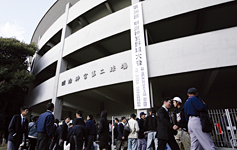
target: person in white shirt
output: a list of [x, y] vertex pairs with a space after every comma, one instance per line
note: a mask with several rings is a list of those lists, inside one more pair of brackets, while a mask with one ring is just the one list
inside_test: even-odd
[[128, 121], [128, 125], [131, 130], [130, 134], [128, 136], [128, 150], [136, 150], [137, 148], [137, 143], [138, 135], [139, 127], [138, 122], [134, 119], [136, 119], [136, 115], [135, 114], [131, 114], [130, 118], [131, 117], [132, 118]]

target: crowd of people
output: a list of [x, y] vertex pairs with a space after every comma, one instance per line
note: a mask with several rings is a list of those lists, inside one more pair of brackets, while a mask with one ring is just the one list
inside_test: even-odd
[[[113, 129], [107, 119], [107, 111], [103, 110], [101, 113], [101, 118], [97, 126], [92, 114], [87, 115], [86, 121], [84, 120], [82, 111], [78, 110], [76, 113], [76, 117], [72, 123], [70, 123], [70, 117], [65, 117], [62, 124], [59, 127], [59, 120], [54, 118], [54, 103], [47, 103], [47, 111], [39, 116], [33, 116], [29, 124], [26, 116], [28, 113], [28, 108], [24, 106], [21, 109], [21, 115], [14, 115], [9, 125], [8, 150], [24, 149], [37, 150], [64, 150], [64, 144], [68, 145], [70, 142], [70, 150], [80, 150], [84, 149], [89, 150], [94, 150], [94, 143], [98, 140], [100, 150], [110, 150], [113, 142], [117, 150], [149, 150], [153, 149], [158, 150], [178, 150], [182, 149], [187, 150], [201, 150], [202, 148], [206, 150], [215, 150], [215, 147], [209, 133], [203, 131], [199, 114], [202, 111], [207, 111], [207, 106], [203, 100], [198, 95], [197, 89], [191, 88], [187, 91], [188, 97], [185, 103], [178, 97], [170, 98], [164, 98], [162, 101], [162, 105], [157, 112], [155, 108], [150, 109], [148, 115], [144, 112], [140, 112], [140, 119], [136, 118], [136, 114], [131, 114], [130, 118], [122, 117], [121, 116], [120, 123], [118, 118], [115, 118]], [[169, 110], [172, 104], [175, 108], [173, 114], [170, 114]], [[111, 130], [113, 130], [115, 139], [112, 143], [111, 136]]]

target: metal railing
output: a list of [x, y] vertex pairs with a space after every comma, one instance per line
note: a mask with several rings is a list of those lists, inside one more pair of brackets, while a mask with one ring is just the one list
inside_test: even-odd
[[211, 135], [214, 143], [217, 147], [233, 147], [231, 148], [237, 147], [237, 141], [236, 139], [237, 133], [236, 129], [237, 125], [237, 109], [217, 109], [215, 110], [208, 110], [208, 112], [213, 121], [214, 125]]
[[[233, 148], [233, 149], [237, 147], [237, 108], [233, 109], [222, 109], [208, 110], [209, 116], [211, 117], [214, 124], [213, 129], [211, 135], [213, 141], [216, 147], [222, 147]], [[114, 124], [114, 119], [118, 117], [119, 121], [122, 116], [112, 116], [112, 124]], [[114, 141], [114, 134], [112, 129], [112, 141]], [[124, 115], [127, 119], [131, 117], [128, 115]]]

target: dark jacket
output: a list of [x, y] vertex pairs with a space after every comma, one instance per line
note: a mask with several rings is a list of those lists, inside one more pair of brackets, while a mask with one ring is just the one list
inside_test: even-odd
[[73, 122], [73, 126], [76, 125], [78, 125], [78, 122], [81, 122], [85, 128], [85, 125], [84, 118], [82, 117], [79, 118], [75, 118]]
[[157, 117], [155, 113], [150, 114], [152, 115], [147, 116], [144, 122], [144, 126], [147, 131], [156, 131], [157, 127]]
[[[86, 131], [84, 126], [82, 125], [74, 125], [70, 130], [68, 136], [68, 138], [70, 142], [70, 149], [75, 150], [75, 149], [78, 150], [82, 150], [83, 144], [84, 139], [87, 139], [86, 135]], [[87, 142], [88, 141], [85, 141], [85, 145]], [[87, 146], [86, 144], [85, 146]]]
[[70, 130], [68, 134], [68, 138], [69, 138], [73, 135], [76, 135], [76, 138], [80, 140], [82, 140], [86, 138], [86, 131], [84, 126], [80, 125], [76, 125], [74, 126], [70, 129]]
[[59, 140], [61, 140], [60, 133], [61, 135], [62, 126], [58, 126], [60, 127], [57, 127], [54, 135], [54, 140], [56, 144], [56, 150], [59, 149], [60, 149], [59, 146]]
[[173, 123], [170, 122], [170, 118], [168, 112], [164, 109], [166, 108], [161, 107], [158, 111], [158, 120], [157, 137], [159, 139], [168, 140], [172, 138], [174, 138], [174, 135], [178, 132], [174, 130], [173, 129]]
[[86, 131], [87, 135], [91, 135], [95, 136], [96, 134], [96, 125], [91, 121], [93, 120], [87, 120], [86, 125]]
[[124, 135], [123, 136], [124, 127], [123, 123], [119, 123], [118, 128], [118, 133], [117, 140], [127, 140], [127, 137], [124, 138], [126, 139], [122, 139], [122, 138]]
[[185, 118], [184, 109], [182, 105], [180, 108], [175, 108], [174, 112], [173, 113], [174, 121], [173, 119], [174, 124], [178, 126], [178, 127], [183, 129], [184, 131], [188, 131], [187, 128], [187, 122]]
[[8, 128], [9, 135], [8, 137], [8, 141], [12, 141], [16, 146], [19, 146], [22, 141], [23, 135], [24, 133], [27, 140], [28, 138], [28, 120], [26, 117], [24, 123], [25, 124], [21, 125], [22, 120], [21, 119], [21, 115], [14, 115], [13, 118], [12, 118]]
[[141, 139], [145, 138], [144, 132], [146, 131], [144, 125], [144, 119], [140, 118], [138, 121], [139, 129], [140, 129], [138, 133], [138, 138]]
[[37, 127], [37, 132], [42, 133], [43, 133], [47, 134], [49, 138], [52, 138], [54, 133], [53, 134], [54, 122], [54, 116], [51, 111], [46, 111], [46, 112], [40, 115], [36, 123]]
[[102, 118], [100, 119], [99, 128], [99, 132], [98, 130], [99, 135], [99, 139], [100, 141], [109, 142], [109, 123], [107, 119], [106, 118]]
[[68, 130], [68, 124], [67, 126], [66, 122], [64, 122], [61, 129], [60, 138], [64, 140], [64, 141], [67, 140]]
[[55, 136], [57, 128], [60, 126], [56, 124], [54, 124], [53, 130], [52, 133], [53, 131], [53, 136]]
[[118, 136], [118, 123], [114, 123], [114, 130], [113, 128], [114, 132], [114, 136], [116, 140]]

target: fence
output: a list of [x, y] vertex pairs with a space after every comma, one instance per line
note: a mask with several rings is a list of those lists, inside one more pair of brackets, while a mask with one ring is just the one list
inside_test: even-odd
[[[208, 112], [214, 124], [211, 136], [216, 147], [223, 147], [232, 148], [237, 147], [237, 129], [236, 131], [237, 125], [237, 109], [217, 109], [215, 110], [208, 110]], [[119, 121], [122, 116], [112, 116], [112, 124], [114, 124], [114, 119], [118, 117]], [[112, 143], [114, 143], [114, 132], [112, 129]], [[131, 117], [128, 115], [127, 115], [123, 115], [127, 118]]]
[[213, 141], [217, 147], [233, 147], [231, 148], [237, 147], [237, 133], [236, 129], [237, 125], [237, 109], [220, 109], [216, 110], [209, 110], [208, 112], [214, 124], [214, 129], [213, 129], [211, 134]]

